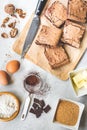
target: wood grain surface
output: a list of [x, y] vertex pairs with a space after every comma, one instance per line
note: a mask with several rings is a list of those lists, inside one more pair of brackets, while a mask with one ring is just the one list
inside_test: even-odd
[[[31, 61], [35, 64], [39, 66], [45, 70], [51, 73], [57, 77], [62, 80], [67, 80], [69, 76], [69, 72], [73, 70], [74, 68], [75, 70], [75, 68], [79, 62], [85, 51], [87, 46], [87, 31], [85, 34], [82, 42], [81, 45], [80, 49], [78, 49], [71, 47], [67, 45], [65, 45], [65, 49], [66, 49], [70, 59], [70, 63], [61, 67], [60, 67], [56, 69], [52, 69], [48, 63], [48, 61], [45, 56], [44, 53], [44, 48], [41, 46], [35, 44], [35, 40], [39, 32], [39, 29], [38, 32], [33, 42], [26, 55], [25, 54], [25, 58], [26, 58]], [[13, 45], [13, 49], [16, 53], [21, 54], [25, 39], [31, 23], [33, 16], [34, 15], [32, 15], [28, 22], [26, 24], [20, 35]], [[51, 27], [52, 25], [44, 16], [44, 12], [46, 9], [48, 5], [50, 5], [51, 2], [53, 2], [53, 0], [48, 0], [46, 7], [45, 7], [43, 12], [41, 16], [41, 25], [39, 26], [43, 25], [43, 24]], [[63, 0], [63, 4], [65, 2], [66, 4], [66, 0]]]

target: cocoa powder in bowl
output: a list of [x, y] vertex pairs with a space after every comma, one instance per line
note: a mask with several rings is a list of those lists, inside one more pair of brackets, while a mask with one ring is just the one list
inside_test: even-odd
[[42, 80], [40, 76], [38, 75], [40, 74], [35, 73], [31, 73], [28, 75], [27, 76], [24, 80], [24, 88], [30, 93], [35, 93], [33, 94], [39, 93], [42, 86]]
[[30, 75], [26, 78], [25, 82], [26, 80], [26, 84], [33, 86], [37, 85], [38, 83], [39, 85], [39, 81], [40, 82], [38, 77], [34, 75]]

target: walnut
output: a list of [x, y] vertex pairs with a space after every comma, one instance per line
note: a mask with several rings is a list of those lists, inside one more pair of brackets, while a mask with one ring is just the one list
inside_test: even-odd
[[3, 23], [2, 22], [1, 27], [5, 28], [7, 26]]
[[11, 18], [7, 17], [4, 19], [3, 18], [3, 22], [1, 26], [2, 27], [4, 27], [5, 29], [6, 25], [5, 25], [9, 20]]
[[19, 15], [19, 17], [24, 18], [25, 18], [26, 14], [27, 13], [24, 13], [22, 9], [16, 9], [16, 13], [20, 14]]
[[0, 35], [4, 38], [8, 38], [8, 34], [4, 32]]
[[16, 22], [17, 21], [10, 23], [9, 22], [8, 27], [13, 28], [15, 28]]
[[8, 15], [13, 15], [15, 11], [15, 6], [12, 4], [7, 4], [4, 9], [6, 13], [10, 14]]
[[8, 22], [10, 18], [8, 17], [6, 17], [3, 21], [3, 23], [7, 23]]
[[18, 33], [18, 29], [17, 28], [13, 28], [10, 32], [11, 39], [12, 38], [14, 38]]

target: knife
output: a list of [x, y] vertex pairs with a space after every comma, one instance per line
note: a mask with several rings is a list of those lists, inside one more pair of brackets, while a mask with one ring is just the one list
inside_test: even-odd
[[25, 55], [32, 43], [35, 37], [39, 27], [40, 23], [40, 16], [43, 9], [47, 1], [48, 0], [38, 0], [38, 1], [35, 12], [33, 19], [31, 24], [27, 35], [25, 41], [22, 51], [21, 56], [21, 58], [24, 58]]

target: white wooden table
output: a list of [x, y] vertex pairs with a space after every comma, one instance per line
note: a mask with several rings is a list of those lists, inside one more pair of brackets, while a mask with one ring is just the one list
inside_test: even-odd
[[[21, 65], [21, 66], [20, 70], [16, 73], [12, 75], [12, 77], [13, 83], [9, 85], [4, 87], [2, 86], [0, 86], [0, 92], [3, 91], [13, 92], [15, 95], [19, 97], [21, 103], [21, 107], [19, 115], [13, 120], [9, 122], [0, 122], [0, 130], [41, 130], [66, 130], [65, 128], [61, 127], [60, 127], [56, 124], [51, 121], [53, 121], [53, 117], [55, 110], [57, 102], [58, 97], [62, 97], [71, 99], [77, 101], [79, 101], [85, 104], [85, 110], [82, 117], [80, 125], [79, 130], [87, 130], [87, 96], [86, 96], [79, 98], [76, 97], [71, 87], [69, 80], [65, 81], [60, 80], [49, 73], [43, 70], [37, 66], [30, 62], [26, 60], [24, 60]], [[42, 116], [41, 117], [37, 119], [33, 114], [29, 113], [25, 121], [21, 121], [22, 108], [23, 108], [25, 98], [27, 97], [28, 93], [24, 90], [23, 86], [23, 82], [24, 76], [30, 71], [35, 71], [40, 72], [44, 79], [45, 80], [47, 81], [51, 88], [50, 92], [49, 93], [46, 97], [43, 97], [47, 104], [50, 104], [52, 109], [51, 110], [48, 114], [42, 114]], [[30, 15], [33, 11], [34, 10], [37, 3], [37, 0], [20, 0], [22, 1], [14, 0], [0, 0], [0, 26], [4, 17], [5, 18], [8, 15], [3, 11], [4, 5], [5, 5], [9, 3], [13, 3], [16, 7], [21, 8], [27, 12], [27, 15], [25, 19], [21, 20], [20, 24], [18, 24], [18, 27], [20, 31], [19, 33], [21, 32], [23, 28], [30, 16]], [[4, 39], [0, 37], [0, 69], [5, 69], [5, 66], [6, 64], [9, 60], [16, 59], [20, 60], [20, 56], [13, 52], [12, 47], [12, 46], [17, 37], [13, 39], [9, 38], [8, 39]], [[87, 67], [87, 51], [84, 55], [77, 68], [83, 67]], [[0, 35], [2, 31], [3, 31], [0, 27]], [[6, 31], [8, 31], [7, 29]]]

